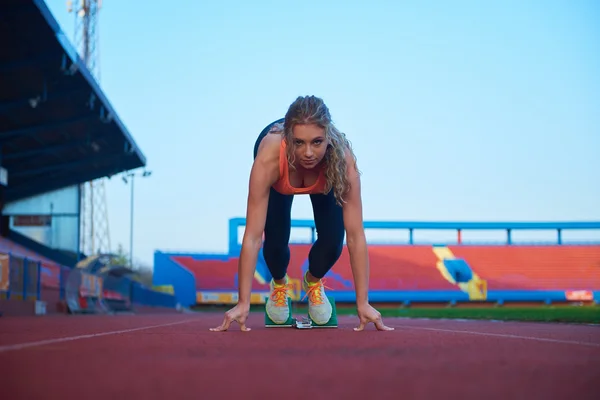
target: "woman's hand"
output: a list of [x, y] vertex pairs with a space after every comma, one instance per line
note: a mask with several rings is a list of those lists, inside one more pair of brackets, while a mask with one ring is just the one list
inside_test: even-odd
[[362, 331], [368, 323], [373, 322], [377, 330], [384, 331], [391, 331], [395, 329], [387, 326], [382, 322], [381, 314], [377, 310], [367, 303], [367, 304], [358, 307], [357, 310], [360, 323], [358, 327], [353, 329], [356, 331]]
[[251, 329], [246, 326], [246, 322], [249, 313], [250, 305], [246, 305], [238, 303], [235, 307], [227, 311], [225, 314], [224, 320], [220, 326], [214, 328], [210, 328], [210, 331], [227, 331], [233, 321], [239, 323], [242, 331], [250, 331]]

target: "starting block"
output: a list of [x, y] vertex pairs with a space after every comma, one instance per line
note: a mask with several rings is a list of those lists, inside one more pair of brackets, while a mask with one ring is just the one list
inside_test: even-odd
[[299, 329], [324, 328], [337, 328], [338, 324], [336, 308], [335, 302], [333, 298], [329, 296], [327, 296], [332, 306], [332, 314], [330, 319], [327, 323], [320, 325], [315, 323], [310, 316], [299, 319], [293, 316], [291, 301], [288, 303], [289, 311], [289, 317], [287, 321], [281, 324], [273, 322], [266, 312], [266, 306], [270, 300], [267, 297], [265, 304], [265, 327], [270, 328], [274, 328], [293, 327]]

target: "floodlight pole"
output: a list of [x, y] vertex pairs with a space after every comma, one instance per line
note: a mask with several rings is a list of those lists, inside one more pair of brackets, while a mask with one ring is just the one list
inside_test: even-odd
[[132, 271], [134, 269], [133, 264], [133, 231], [134, 229], [133, 224], [134, 202], [134, 182], [135, 174], [131, 174], [130, 199], [130, 261], [130, 267]]
[[[127, 184], [127, 178], [131, 178], [130, 195], [130, 246], [129, 250], [130, 252], [129, 261], [131, 270], [135, 269], [134, 268], [133, 263], [133, 248], [134, 226], [134, 179], [137, 174], [133, 172], [129, 172], [122, 178]], [[143, 178], [150, 176], [153, 173], [150, 171], [145, 171], [139, 176]]]

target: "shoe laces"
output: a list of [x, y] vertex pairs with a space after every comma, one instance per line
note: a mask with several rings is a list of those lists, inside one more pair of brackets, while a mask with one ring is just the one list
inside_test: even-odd
[[319, 305], [324, 304], [323, 297], [324, 297], [324, 293], [321, 289], [325, 288], [333, 290], [329, 287], [325, 286], [325, 279], [322, 279], [320, 282], [313, 285], [308, 284], [308, 289], [302, 300], [308, 296], [310, 302], [315, 305]]
[[270, 297], [271, 299], [277, 307], [285, 307], [287, 302], [288, 290], [292, 289], [290, 284], [285, 284], [287, 285], [274, 286]]

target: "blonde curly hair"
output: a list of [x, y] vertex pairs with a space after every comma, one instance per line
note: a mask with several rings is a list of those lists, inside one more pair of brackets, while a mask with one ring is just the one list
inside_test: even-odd
[[299, 96], [290, 106], [285, 116], [283, 127], [283, 136], [286, 143], [288, 163], [294, 169], [294, 155], [292, 142], [293, 134], [293, 127], [298, 124], [314, 124], [325, 129], [325, 136], [328, 143], [326, 154], [324, 158], [326, 182], [324, 193], [328, 194], [333, 189], [335, 200], [340, 206], [345, 203], [344, 196], [348, 193], [350, 186], [347, 175], [346, 149], [351, 152], [354, 162], [354, 167], [359, 174], [356, 158], [351, 146], [344, 133], [338, 130], [333, 123], [329, 110], [322, 99], [315, 96]]

